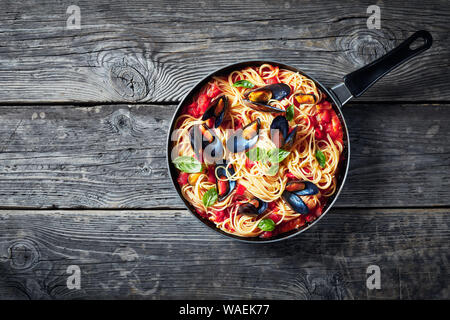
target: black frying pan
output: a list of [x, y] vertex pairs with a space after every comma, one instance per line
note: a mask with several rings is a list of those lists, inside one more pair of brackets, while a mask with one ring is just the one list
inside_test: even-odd
[[[180, 197], [184, 202], [189, 211], [200, 221], [209, 227], [218, 232], [231, 238], [246, 242], [265, 243], [286, 239], [299, 234], [308, 229], [323, 217], [333, 205], [341, 191], [347, 175], [349, 165], [350, 153], [349, 137], [346, 123], [340, 108], [352, 98], [360, 96], [377, 81], [386, 74], [411, 58], [424, 51], [430, 48], [432, 44], [432, 37], [430, 33], [426, 31], [418, 31], [411, 36], [398, 46], [380, 58], [365, 66], [345, 76], [343, 82], [331, 88], [327, 88], [314, 78], [306, 74], [297, 68], [280, 63], [271, 61], [247, 61], [233, 64], [217, 70], [203, 79], [195, 85], [180, 103], [172, 119], [168, 134], [167, 147], [167, 156], [169, 172], [172, 181]], [[337, 179], [337, 191], [328, 201], [324, 208], [322, 215], [311, 223], [299, 229], [295, 229], [289, 232], [283, 233], [268, 239], [264, 239], [257, 237], [249, 238], [232, 235], [224, 232], [216, 227], [214, 223], [198, 216], [193, 206], [182, 196], [180, 188], [177, 182], [178, 173], [171, 160], [171, 156], [172, 144], [171, 137], [175, 124], [177, 118], [179, 117], [184, 105], [191, 100], [196, 93], [214, 76], [218, 76], [227, 74], [234, 70], [241, 69], [250, 66], [258, 65], [268, 63], [278, 67], [300, 73], [313, 80], [320, 89], [328, 95], [332, 102], [333, 108], [339, 117], [343, 127], [344, 135], [343, 139], [344, 143], [344, 159], [340, 166], [339, 173]]]

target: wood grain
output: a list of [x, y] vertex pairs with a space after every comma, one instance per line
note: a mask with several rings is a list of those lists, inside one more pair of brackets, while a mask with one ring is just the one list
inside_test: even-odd
[[[254, 245], [226, 238], [204, 227], [185, 211], [164, 210], [114, 211], [7, 211], [0, 211], [0, 298], [43, 299], [95, 298], [196, 299], [392, 299], [449, 298], [449, 251], [450, 235], [449, 231], [450, 209], [339, 209], [330, 214], [308, 232], [289, 240], [267, 245]], [[366, 270], [369, 265], [378, 265], [381, 270], [381, 290], [366, 289]], [[78, 265], [81, 270], [81, 290], [68, 290], [66, 283], [68, 275], [66, 271], [69, 265]]]
[[[170, 105], [102, 105], [90, 107], [76, 106], [0, 106], [0, 203], [3, 208], [116, 208], [184, 208], [169, 179], [166, 162], [166, 137], [170, 119], [175, 107]], [[351, 163], [348, 180], [336, 205], [342, 207], [407, 207], [450, 206], [450, 145], [445, 142], [450, 141], [450, 108], [446, 105], [370, 105], [353, 105], [343, 110], [348, 122], [351, 140]]]
[[225, 4], [215, 1], [133, 1], [132, 7], [126, 1], [76, 1], [81, 11], [81, 30], [66, 30], [66, 8], [74, 3], [67, 1], [35, 5], [34, 1], [7, 1], [0, 13], [0, 102], [5, 103], [67, 102], [147, 102], [178, 101], [200, 79], [219, 67], [242, 60], [262, 59], [279, 61], [299, 67], [329, 85], [337, 84], [344, 75], [370, 62], [383, 54], [417, 30], [426, 29], [433, 34], [434, 44], [431, 49], [388, 76], [365, 94], [361, 101], [449, 101], [450, 53], [448, 30], [449, 5], [446, 1], [413, 0], [405, 3], [389, 1], [381, 4], [381, 30], [368, 30], [367, 25], [367, 3], [363, 1], [348, 1], [344, 3], [307, 1], [252, 1], [252, 5], [238, 0], [230, 0]]

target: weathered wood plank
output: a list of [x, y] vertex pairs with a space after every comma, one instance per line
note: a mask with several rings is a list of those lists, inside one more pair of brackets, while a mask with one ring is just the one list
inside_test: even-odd
[[74, 4], [70, 1], [41, 3], [38, 7], [33, 0], [23, 1], [7, 1], [0, 12], [0, 82], [0, 102], [38, 102], [87, 101], [91, 102], [144, 101], [178, 101], [194, 83], [217, 68], [239, 60], [268, 59], [276, 60], [297, 66], [329, 85], [336, 84], [347, 73], [375, 59], [417, 30], [426, 29], [432, 32], [435, 40], [432, 49], [393, 73], [368, 92], [360, 101], [379, 101], [450, 100], [450, 90], [447, 84], [450, 79], [450, 49], [448, 31], [449, 3], [445, 1], [414, 0], [408, 2], [407, 9], [403, 2], [378, 3], [381, 9], [381, 30], [367, 29], [367, 8], [370, 3], [363, 1], [330, 2], [304, 1], [252, 1], [252, 5], [238, 0], [230, 0], [224, 4], [219, 1], [134, 1], [131, 7], [127, 1], [77, 1], [81, 11], [81, 30], [66, 30], [67, 6]]
[[[166, 132], [175, 106], [135, 105], [106, 105], [91, 107], [63, 106], [0, 106], [0, 203], [1, 207], [58, 208], [109, 208], [113, 207], [128, 208], [182, 208], [183, 204], [173, 189], [166, 167], [165, 150]], [[450, 145], [445, 142], [450, 141], [450, 107], [442, 105], [353, 105], [343, 110], [349, 125], [351, 139], [351, 167], [346, 185], [336, 205], [343, 207], [397, 207], [450, 205]]]
[[[201, 225], [185, 211], [0, 211], [0, 298], [46, 299], [51, 298], [73, 298], [224, 299], [238, 298], [249, 299], [418, 299], [423, 298], [446, 299], [450, 297], [449, 233], [450, 209], [337, 209], [306, 233], [287, 241], [266, 245], [246, 244], [222, 237]], [[381, 270], [381, 290], [366, 289], [366, 270], [369, 265], [378, 265]], [[81, 290], [68, 289], [66, 285], [68, 275], [66, 271], [69, 265], [78, 265], [81, 271]]]

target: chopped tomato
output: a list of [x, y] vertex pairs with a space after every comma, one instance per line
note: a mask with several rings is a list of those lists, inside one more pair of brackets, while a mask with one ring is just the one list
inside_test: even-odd
[[320, 121], [323, 125], [323, 123], [327, 123], [330, 122], [331, 118], [331, 116], [329, 110], [326, 109], [319, 112], [316, 117], [319, 123]]
[[211, 167], [208, 171], [208, 182], [216, 184], [214, 183], [216, 183], [216, 179], [214, 167]]
[[273, 231], [266, 231], [260, 234], [261, 239], [262, 238], [270, 238], [274, 235]]
[[280, 215], [273, 213], [269, 215], [268, 218], [272, 220], [276, 223], [280, 221], [282, 217]]
[[318, 217], [322, 214], [323, 208], [324, 207], [320, 205], [316, 207], [313, 213], [316, 217]]
[[297, 229], [301, 227], [305, 224], [305, 219], [303, 216], [299, 216], [299, 217], [290, 221], [280, 224], [278, 227], [279, 232], [282, 233], [290, 231], [294, 229]]
[[200, 114], [202, 116], [208, 107], [210, 102], [210, 98], [205, 94], [202, 94], [198, 97], [197, 101], [198, 107], [197, 107]]
[[250, 169], [256, 164], [248, 158], [247, 156], [246, 158], [246, 162], [245, 164], [247, 169]]
[[334, 111], [333, 110], [332, 120], [331, 118], [332, 129], [330, 133], [330, 136], [335, 140], [337, 140], [342, 141], [343, 137], [343, 133], [341, 124], [338, 117]]
[[229, 214], [226, 210], [221, 210], [215, 213], [216, 216], [215, 221], [216, 222], [222, 222], [226, 219], [228, 218]]
[[310, 124], [311, 127], [315, 127], [317, 126], [317, 122], [316, 118], [312, 116], [308, 116], [308, 117]]
[[220, 94], [221, 92], [220, 88], [214, 83], [208, 88], [207, 92], [207, 96], [210, 98], [214, 98]]
[[199, 209], [196, 209], [197, 213], [202, 217], [204, 218], [208, 218], [208, 216], [207, 212], [203, 211]]
[[296, 176], [293, 174], [289, 172], [285, 175], [290, 179], [296, 179]]
[[327, 109], [331, 109], [331, 107], [332, 107], [330, 102], [325, 100], [321, 102], [322, 103], [317, 104], [317, 109], [322, 110]]
[[311, 222], [315, 220], [316, 217], [315, 216], [313, 213], [308, 213], [310, 214], [307, 214], [305, 218], [307, 222]]
[[236, 189], [236, 195], [243, 195], [246, 190], [246, 189], [243, 185], [239, 184]]
[[242, 123], [239, 118], [236, 118], [234, 121], [235, 129], [237, 130], [243, 127], [242, 124]]
[[325, 137], [325, 133], [323, 131], [316, 127], [315, 130], [315, 138], [318, 140], [324, 139]]
[[265, 80], [266, 84], [274, 84], [279, 83], [279, 79], [278, 81], [277, 77], [273, 77]]
[[274, 210], [276, 207], [277, 209], [276, 202], [274, 201], [270, 202], [269, 201], [268, 206], [269, 210]]
[[189, 173], [184, 172], [180, 172], [179, 176], [178, 177], [177, 181], [181, 187], [182, 186], [183, 186], [187, 184], [188, 183], [188, 179]]
[[201, 115], [198, 112], [197, 104], [194, 100], [194, 102], [187, 106], [187, 110], [188, 114], [189, 114], [195, 118], [197, 118]]

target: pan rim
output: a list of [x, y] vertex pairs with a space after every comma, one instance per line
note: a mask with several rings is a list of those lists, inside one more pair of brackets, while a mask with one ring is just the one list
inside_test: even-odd
[[[313, 77], [296, 67], [280, 62], [272, 60], [244, 60], [229, 64], [215, 70], [202, 78], [190, 88], [179, 102], [172, 117], [167, 135], [166, 148], [166, 153], [167, 169], [172, 183], [178, 195], [183, 202], [187, 210], [198, 220], [205, 226], [226, 238], [246, 243], [257, 243], [264, 244], [277, 242], [295, 237], [308, 230], [323, 218], [331, 209], [341, 193], [346, 181], [348, 173], [350, 161], [350, 139], [346, 121], [341, 110], [342, 106], [340, 102], [330, 89], [323, 85]], [[211, 225], [213, 222], [202, 218], [189, 207], [191, 206], [188, 202], [182, 195], [179, 187], [172, 173], [174, 167], [170, 159], [171, 155], [172, 143], [171, 136], [174, 129], [175, 122], [178, 117], [183, 105], [186, 103], [186, 99], [190, 96], [212, 77], [237, 67], [247, 65], [245, 66], [263, 64], [265, 63], [275, 65], [297, 72], [313, 80], [318, 87], [329, 96], [338, 111], [338, 115], [343, 123], [345, 141], [344, 145], [345, 157], [345, 166], [341, 167], [343, 171], [340, 184], [337, 191], [330, 202], [326, 204], [327, 208], [320, 216], [303, 228], [286, 232], [286, 235], [280, 234], [273, 239], [271, 238], [266, 239], [258, 237], [243, 237], [227, 233]]]

